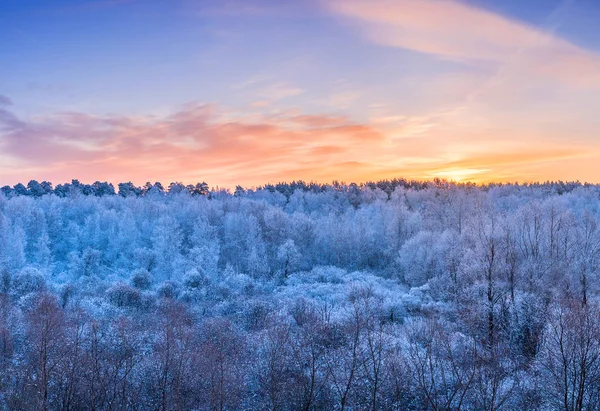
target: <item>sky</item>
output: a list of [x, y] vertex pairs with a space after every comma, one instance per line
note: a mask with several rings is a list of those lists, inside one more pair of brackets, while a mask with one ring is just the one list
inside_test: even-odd
[[0, 0], [0, 185], [44, 179], [56, 184], [78, 179], [83, 182], [107, 181], [208, 183], [217, 187], [254, 186], [291, 180], [360, 182], [399, 177], [419, 179], [439, 178], [475, 182], [573, 180], [600, 183], [600, 2], [594, 0], [50, 0]]

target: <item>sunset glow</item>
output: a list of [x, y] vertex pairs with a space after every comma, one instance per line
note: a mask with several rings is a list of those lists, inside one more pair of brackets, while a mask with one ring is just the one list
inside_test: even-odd
[[288, 180], [359, 182], [398, 177], [421, 179], [440, 178], [464, 182], [573, 180], [600, 182], [600, 37], [597, 30], [600, 6], [596, 1], [388, 0], [230, 0], [150, 2], [137, 0], [44, 1], [9, 1], [0, 11], [0, 186], [35, 179], [60, 183], [76, 178], [84, 181], [185, 182], [207, 181], [212, 187], [254, 186]]

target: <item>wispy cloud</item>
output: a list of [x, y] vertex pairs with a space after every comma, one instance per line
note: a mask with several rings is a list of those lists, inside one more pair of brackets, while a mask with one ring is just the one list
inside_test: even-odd
[[346, 118], [311, 115], [267, 117], [254, 121], [236, 120], [215, 106], [190, 104], [179, 111], [161, 118], [150, 116], [129, 117], [125, 116], [103, 117], [71, 112], [22, 121], [7, 110], [0, 117], [0, 126], [3, 130], [0, 141], [0, 158], [21, 164], [18, 170], [5, 168], [1, 170], [2, 180], [30, 178], [66, 180], [78, 176], [84, 178], [117, 180], [124, 177], [142, 180], [186, 179], [190, 180], [205, 179], [217, 184], [260, 183], [251, 175], [260, 175], [270, 181], [286, 178], [286, 172], [294, 162], [304, 159], [325, 168], [342, 160], [338, 155], [349, 149], [356, 155], [360, 145], [384, 138], [377, 130], [366, 125], [357, 124]]
[[[536, 174], [523, 174], [522, 165], [538, 163], [558, 170], [557, 161], [584, 157], [590, 153], [571, 144], [547, 143], [543, 149], [514, 151], [519, 147], [501, 141], [498, 134], [480, 143], [465, 142], [459, 137], [433, 129], [416, 137], [413, 129], [420, 122], [428, 122], [427, 118], [405, 118], [406, 127], [391, 131], [370, 123], [357, 123], [346, 117], [284, 112], [278, 115], [258, 115], [250, 121], [213, 105], [188, 104], [178, 111], [166, 116], [97, 116], [75, 112], [59, 113], [49, 116], [23, 120], [6, 110], [0, 118], [0, 184], [12, 183], [33, 178], [66, 181], [72, 179], [117, 181], [131, 179], [139, 183], [149, 180], [194, 182], [198, 180], [229, 187], [239, 184], [250, 185], [293, 179], [328, 181], [335, 179], [361, 181], [398, 176], [429, 178], [440, 176], [451, 178], [471, 177], [482, 182], [502, 178], [523, 180]], [[458, 157], [451, 147], [466, 143], [471, 148]]]
[[534, 27], [523, 22], [457, 1], [449, 0], [323, 0], [332, 12], [354, 21], [367, 38], [380, 45], [404, 48], [445, 58], [471, 63], [481, 62], [494, 64], [514, 70], [547, 77], [557, 81], [586, 86], [600, 86], [600, 56], [571, 43], [541, 28]]
[[277, 102], [304, 94], [307, 90], [292, 83], [287, 81], [277, 81], [266, 75], [255, 75], [244, 81], [230, 86], [236, 93], [249, 95], [256, 99], [251, 105], [255, 107], [265, 107]]
[[295, 15], [304, 10], [309, 1], [293, 1], [291, 0], [276, 2], [269, 0], [204, 0], [200, 1], [194, 0], [184, 0], [187, 9], [206, 16], [221, 16], [237, 17], [241, 16], [264, 17], [277, 17]]
[[270, 101], [277, 101], [296, 96], [302, 94], [306, 91], [301, 88], [288, 83], [283, 82], [279, 82], [268, 86], [263, 89], [258, 91], [257, 94], [260, 97], [266, 99]]
[[3, 95], [0, 94], [0, 106], [5, 106], [12, 105], [12, 101], [7, 97]]

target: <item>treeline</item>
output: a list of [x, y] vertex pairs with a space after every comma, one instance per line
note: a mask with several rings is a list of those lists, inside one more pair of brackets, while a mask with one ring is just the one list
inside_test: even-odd
[[[21, 183], [16, 184], [12, 187], [8, 186], [1, 187], [0, 190], [6, 197], [21, 196], [25, 196], [38, 197], [49, 194], [53, 194], [60, 197], [65, 197], [78, 195], [91, 196], [113, 196], [117, 194], [112, 183], [96, 181], [92, 184], [84, 184], [75, 179], [70, 183], [60, 184], [55, 187], [49, 181], [43, 181], [40, 183], [35, 180], [31, 180], [26, 186]], [[195, 185], [184, 185], [181, 183], [171, 183], [166, 191], [160, 182], [153, 183], [148, 182], [143, 186], [139, 187], [130, 182], [118, 183], [118, 195], [123, 197], [136, 196], [136, 197], [148, 195], [153, 193], [160, 194], [176, 194], [184, 191], [193, 195], [209, 195], [209, 188], [207, 184], [203, 182]]]
[[367, 185], [329, 185], [321, 190], [263, 188], [231, 192], [210, 190], [205, 194], [149, 188], [144, 195], [85, 195], [80, 184], [65, 195], [0, 195], [0, 409], [103, 410], [268, 409], [291, 410], [349, 409], [584, 410], [600, 409], [600, 186], [550, 183], [538, 185], [459, 185], [440, 181], [424, 188], [398, 185], [391, 191]]
[[[238, 185], [232, 193], [237, 196], [244, 195], [248, 192], [260, 191], [277, 192], [284, 195], [288, 198], [297, 190], [305, 192], [320, 193], [328, 191], [348, 192], [352, 193], [361, 190], [380, 190], [389, 196], [397, 188], [420, 190], [437, 188], [478, 187], [484, 190], [495, 187], [508, 185], [517, 189], [526, 188], [546, 189], [558, 194], [562, 194], [570, 192], [576, 188], [593, 186], [588, 183], [558, 181], [554, 182], [548, 181], [544, 183], [492, 183], [481, 185], [470, 183], [459, 183], [437, 178], [430, 181], [424, 180], [411, 180], [400, 178], [388, 180], [383, 180], [358, 184], [335, 181], [330, 184], [300, 181], [284, 182], [260, 186], [255, 189], [247, 189]], [[75, 179], [69, 183], [59, 184], [54, 188], [52, 182], [31, 180], [26, 186], [21, 183], [11, 186], [6, 185], [0, 188], [1, 192], [7, 197], [18, 196], [30, 196], [37, 197], [48, 194], [54, 194], [60, 197], [76, 195], [90, 195], [94, 196], [119, 195], [123, 197], [134, 196], [144, 196], [150, 194], [177, 194], [184, 192], [194, 195], [203, 195], [208, 196], [213, 192], [229, 193], [227, 190], [210, 189], [206, 182], [185, 185], [179, 182], [171, 182], [166, 189], [160, 182], [148, 182], [143, 186], [136, 186], [131, 182], [118, 183], [117, 191], [112, 183], [97, 181], [91, 184], [84, 184]]]

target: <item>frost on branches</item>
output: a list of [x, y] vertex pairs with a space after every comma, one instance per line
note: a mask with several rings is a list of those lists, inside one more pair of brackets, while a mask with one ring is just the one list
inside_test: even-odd
[[293, 182], [231, 192], [211, 189], [204, 183], [194, 185], [149, 183], [144, 186], [105, 183], [83, 184], [76, 180], [55, 187], [45, 181], [0, 188], [0, 410], [263, 410], [451, 410], [547, 409], [584, 410], [600, 409], [600, 186], [575, 183], [515, 184], [482, 186], [400, 180], [354, 185]]

